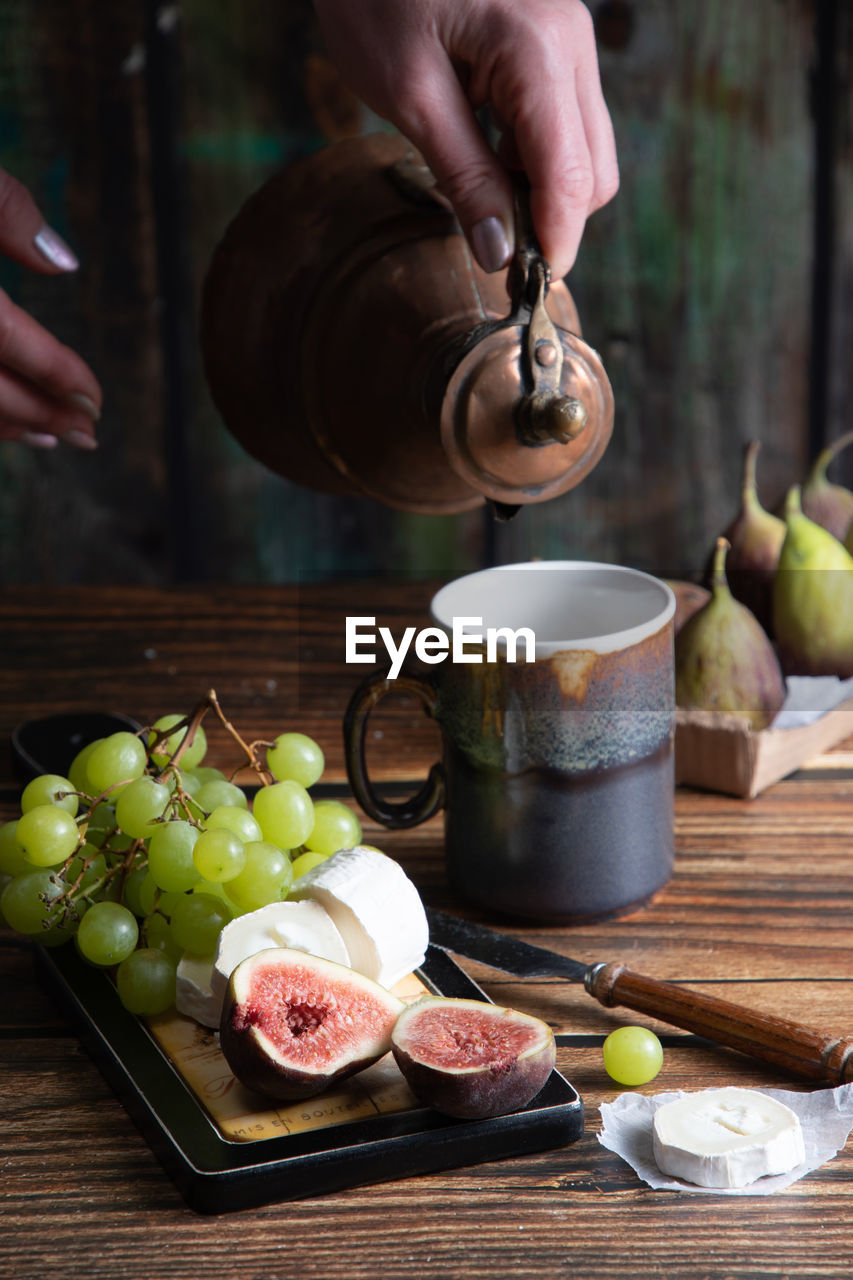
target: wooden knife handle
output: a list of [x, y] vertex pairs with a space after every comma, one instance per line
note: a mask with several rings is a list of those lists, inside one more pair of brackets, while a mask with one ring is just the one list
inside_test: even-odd
[[589, 971], [585, 984], [589, 993], [605, 1006], [623, 1006], [646, 1014], [757, 1058], [771, 1062], [802, 1076], [837, 1084], [853, 1081], [853, 1037], [839, 1038], [705, 994], [636, 973], [621, 964], [599, 964]]

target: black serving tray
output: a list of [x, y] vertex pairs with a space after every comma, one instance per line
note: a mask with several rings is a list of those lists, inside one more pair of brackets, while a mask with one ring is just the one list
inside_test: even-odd
[[[256, 1142], [226, 1140], [143, 1021], [125, 1012], [107, 975], [85, 964], [70, 945], [57, 950], [36, 948], [37, 962], [42, 976], [79, 1033], [82, 1041], [192, 1209], [202, 1213], [222, 1213], [270, 1202], [309, 1197], [364, 1184], [395, 1179], [567, 1145], [583, 1135], [583, 1103], [574, 1088], [555, 1070], [536, 1099], [521, 1111], [492, 1119], [475, 1121], [452, 1120], [424, 1107], [377, 1115]], [[434, 994], [487, 1000], [483, 992], [444, 951], [431, 946], [417, 976]]]

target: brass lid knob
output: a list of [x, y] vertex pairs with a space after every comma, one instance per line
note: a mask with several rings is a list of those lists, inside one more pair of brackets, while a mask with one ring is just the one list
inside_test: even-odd
[[520, 184], [516, 192], [516, 253], [509, 270], [510, 313], [507, 318], [471, 332], [445, 386], [441, 410], [441, 440], [451, 467], [465, 480], [502, 509], [544, 501], [574, 487], [596, 465], [610, 440], [613, 424], [613, 399], [609, 381], [598, 354], [575, 334], [556, 324], [547, 307], [549, 292], [560, 316], [560, 301], [567, 292], [562, 282], [550, 289], [550, 269], [542, 257], [533, 232], [526, 189]]

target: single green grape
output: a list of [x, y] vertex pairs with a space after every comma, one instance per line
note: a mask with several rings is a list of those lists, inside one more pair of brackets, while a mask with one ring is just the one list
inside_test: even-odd
[[234, 900], [230, 896], [222, 883], [211, 882], [202, 878], [191, 890], [191, 894], [200, 894], [217, 897], [225, 904], [232, 916], [236, 914], [242, 914]]
[[76, 816], [78, 809], [78, 797], [75, 793], [75, 788], [69, 779], [57, 774], [43, 774], [31, 780], [24, 789], [20, 801], [22, 814], [39, 805], [53, 804], [65, 809], [72, 817]]
[[317, 782], [323, 773], [325, 762], [323, 751], [313, 739], [304, 734], [296, 732], [289, 732], [280, 735], [276, 738], [272, 747], [267, 750], [266, 756], [267, 766], [277, 780], [292, 780], [307, 788]]
[[233, 918], [233, 914], [223, 900], [212, 894], [194, 893], [182, 896], [175, 906], [171, 919], [171, 929], [174, 940], [183, 949], [197, 955], [210, 955], [214, 952], [219, 935], [223, 927]]
[[193, 850], [199, 835], [199, 829], [187, 821], [173, 820], [158, 825], [148, 841], [148, 866], [151, 877], [160, 888], [167, 891], [186, 892], [201, 878], [193, 860]]
[[122, 888], [122, 903], [130, 909], [134, 915], [141, 918], [145, 916], [146, 912], [141, 900], [141, 887], [149, 873], [143, 865], [131, 869], [126, 876]]
[[[198, 725], [194, 732], [193, 738], [181, 756], [179, 762], [180, 769], [193, 770], [203, 759], [207, 749], [206, 735], [202, 726]], [[152, 754], [151, 759], [158, 768], [163, 768], [172, 758], [186, 736], [188, 727], [186, 725], [158, 743], [156, 750]], [[179, 714], [169, 714], [161, 717], [153, 723], [152, 730], [157, 732], [169, 730], [186, 718]], [[154, 731], [149, 737], [149, 744], [154, 740]]]
[[135, 949], [138, 941], [138, 924], [134, 914], [126, 907], [113, 901], [102, 901], [94, 904], [86, 913], [80, 922], [76, 935], [77, 946], [82, 956], [91, 963], [99, 967], [108, 967], [120, 963]]
[[306, 851], [293, 859], [292, 866], [293, 876], [294, 882], [314, 867], [326, 861], [330, 855], [325, 854], [314, 851]]
[[78, 926], [78, 921], [85, 913], [89, 905], [84, 901], [80, 901], [75, 904], [76, 915], [70, 917], [66, 924], [57, 924], [47, 929], [43, 929], [32, 938], [41, 946], [52, 948], [62, 946], [75, 936]]
[[192, 798], [193, 803], [206, 813], [210, 813], [220, 806], [235, 806], [243, 808], [248, 808], [248, 801], [245, 793], [240, 787], [222, 778], [204, 781]]
[[203, 831], [198, 838], [193, 849], [193, 861], [198, 871], [205, 880], [217, 883], [226, 883], [238, 875], [244, 869], [246, 862], [246, 852], [243, 840], [231, 830], [223, 827]]
[[0, 873], [12, 876], [17, 876], [25, 874], [32, 870], [32, 864], [27, 859], [22, 848], [17, 842], [16, 833], [18, 822], [14, 820], [4, 823], [0, 828]]
[[[31, 869], [26, 874], [14, 876], [7, 885], [0, 897], [0, 911], [11, 928], [21, 933], [33, 935], [40, 934], [51, 910], [50, 902], [62, 893], [64, 885], [56, 883], [54, 875], [48, 869], [36, 870]], [[48, 899], [47, 903], [41, 900], [42, 894]]]
[[261, 788], [256, 794], [252, 811], [260, 825], [264, 840], [288, 850], [302, 846], [314, 826], [314, 804], [306, 789], [297, 782], [285, 780]]
[[183, 949], [175, 942], [169, 921], [160, 912], [156, 912], [145, 919], [141, 932], [145, 947], [161, 950], [177, 965], [183, 953]]
[[220, 805], [210, 813], [204, 824], [207, 830], [218, 829], [225, 829], [230, 831], [245, 843], [262, 840], [262, 832], [259, 824], [252, 814], [246, 809], [240, 806], [230, 805]]
[[127, 731], [119, 731], [108, 736], [99, 743], [86, 760], [86, 771], [95, 792], [100, 794], [119, 784], [141, 777], [147, 762], [145, 746], [137, 736]]
[[319, 800], [314, 804], [315, 818], [314, 826], [304, 842], [308, 850], [330, 855], [341, 849], [358, 846], [362, 836], [362, 829], [359, 819], [345, 804], [336, 800]]
[[226, 775], [219, 769], [215, 767], [207, 765], [201, 765], [196, 767], [191, 771], [201, 784], [211, 781], [227, 781]]
[[43, 804], [31, 809], [18, 820], [15, 837], [28, 862], [37, 866], [55, 866], [63, 862], [74, 852], [80, 841], [79, 831], [75, 820], [66, 810], [51, 804]]
[[170, 798], [168, 787], [149, 776], [141, 776], [128, 784], [118, 796], [115, 807], [116, 821], [123, 832], [135, 838], [148, 838], [153, 834], [169, 803]]
[[250, 911], [286, 898], [294, 879], [294, 867], [288, 854], [272, 844], [262, 841], [253, 841], [245, 845], [246, 862], [242, 871], [227, 883], [226, 893], [242, 911]]
[[640, 1026], [622, 1026], [606, 1037], [603, 1047], [604, 1066], [609, 1076], [619, 1084], [630, 1086], [646, 1084], [657, 1076], [663, 1063], [663, 1050], [659, 1039], [651, 1030]]
[[153, 1016], [164, 1012], [174, 1005], [176, 989], [176, 965], [163, 950], [148, 947], [135, 950], [119, 964], [116, 975], [116, 984], [121, 1004], [131, 1013], [142, 1016]]
[[88, 761], [94, 750], [105, 740], [101, 738], [92, 741], [79, 750], [69, 768], [68, 777], [76, 791], [91, 795], [96, 792], [88, 773]]

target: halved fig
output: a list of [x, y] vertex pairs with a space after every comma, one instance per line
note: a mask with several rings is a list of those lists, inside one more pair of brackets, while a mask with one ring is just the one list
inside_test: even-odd
[[224, 1056], [238, 1080], [248, 1088], [278, 1099], [295, 1100], [316, 1095], [332, 1084], [370, 1065], [389, 1051], [391, 1031], [404, 1004], [384, 988], [346, 966], [290, 948], [272, 948], [253, 954], [237, 965], [230, 977], [220, 1024], [220, 1043]]
[[479, 1119], [506, 1114], [524, 1107], [541, 1090], [555, 1064], [556, 1050], [553, 1032], [543, 1021], [524, 1013], [475, 1000], [426, 996], [403, 1009], [393, 1030], [391, 1045], [393, 1055], [411, 1090], [420, 1101], [451, 1117]]

